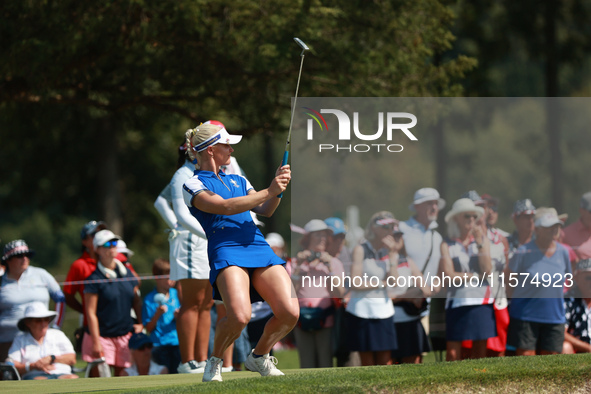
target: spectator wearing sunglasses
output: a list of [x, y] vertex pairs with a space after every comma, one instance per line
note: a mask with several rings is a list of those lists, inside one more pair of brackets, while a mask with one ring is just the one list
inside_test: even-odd
[[34, 302], [41, 302], [47, 307], [51, 298], [55, 303], [58, 315], [54, 322], [54, 326], [61, 326], [65, 306], [64, 297], [59, 285], [52, 275], [42, 268], [35, 267], [30, 265], [30, 260], [35, 253], [24, 240], [20, 239], [9, 242], [5, 245], [1, 259], [2, 264], [6, 270], [0, 278], [0, 361], [4, 360], [15, 337], [19, 333], [17, 322], [24, 316], [27, 306]]
[[[398, 227], [398, 222], [392, 213], [385, 211], [381, 211], [374, 214], [370, 219], [366, 227], [365, 236], [366, 240], [362, 244], [355, 247], [353, 251], [353, 263], [351, 269], [351, 297], [347, 305], [345, 318], [348, 331], [349, 350], [359, 352], [362, 366], [379, 365], [386, 365], [391, 363], [391, 352], [397, 348], [397, 339], [394, 325], [392, 319], [394, 315], [394, 307], [387, 291], [387, 281], [397, 278], [399, 262], [407, 260], [404, 254], [402, 234]], [[365, 277], [371, 277], [372, 280], [360, 280]]]
[[[496, 336], [495, 319], [493, 305], [494, 299], [491, 294], [490, 285], [486, 278], [491, 272], [490, 242], [482, 226], [477, 225], [477, 221], [484, 213], [484, 209], [478, 206], [469, 198], [461, 198], [453, 203], [452, 209], [445, 216], [448, 238], [441, 244], [441, 256], [440, 269], [445, 278], [450, 278], [444, 284], [447, 288], [446, 311], [446, 331], [447, 347], [446, 358], [448, 362], [462, 359], [461, 349], [463, 340], [472, 340], [472, 347], [471, 358], [481, 358], [486, 356], [487, 339]], [[478, 281], [470, 280], [472, 276], [478, 276]]]
[[121, 239], [109, 230], [101, 230], [94, 235], [93, 245], [98, 257], [97, 268], [88, 278], [84, 290], [86, 312], [88, 320], [88, 331], [83, 340], [82, 349], [83, 360], [89, 362], [97, 358], [104, 356], [108, 365], [114, 367], [115, 376], [121, 376], [124, 369], [131, 366], [131, 359], [128, 344], [129, 339], [133, 332], [141, 332], [144, 327], [140, 324], [134, 324], [129, 312], [132, 306], [140, 322], [142, 305], [137, 290], [138, 283], [136, 277], [117, 258], [117, 243]]
[[586, 259], [591, 258], [591, 192], [587, 192], [581, 196], [579, 211], [580, 217], [578, 221], [566, 227], [564, 231], [563, 241], [573, 248], [579, 259]]
[[129, 340], [129, 347], [133, 361], [133, 365], [123, 371], [122, 376], [158, 375], [163, 374], [168, 374], [169, 372], [166, 366], [160, 365], [156, 363], [152, 360], [152, 352], [153, 344], [150, 338], [145, 334], [140, 332], [132, 335]]
[[[490, 254], [492, 271], [492, 275], [491, 289], [494, 300], [494, 306], [497, 336], [487, 339], [487, 357], [493, 357], [504, 356], [506, 350], [507, 336], [509, 321], [508, 302], [506, 294], [505, 287], [500, 285], [499, 275], [504, 271], [508, 260], [509, 248], [509, 244], [505, 236], [506, 232], [494, 227], [498, 217], [496, 210], [498, 206], [498, 199], [494, 198], [487, 194], [479, 195], [476, 191], [472, 190], [461, 196], [469, 198], [478, 206], [484, 208], [484, 215], [477, 220], [476, 225], [481, 227], [487, 236], [490, 242]], [[472, 347], [472, 341], [463, 341], [462, 348], [465, 353], [463, 358], [469, 358]]]

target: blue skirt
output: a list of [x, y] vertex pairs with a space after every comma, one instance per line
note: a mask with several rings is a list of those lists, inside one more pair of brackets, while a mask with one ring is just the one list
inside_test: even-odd
[[345, 322], [346, 334], [348, 345], [350, 351], [372, 352], [381, 351], [389, 351], [397, 349], [397, 340], [396, 333], [392, 318], [380, 319], [368, 319], [360, 318], [346, 311], [345, 318]]
[[[251, 223], [244, 223], [241, 228], [231, 227], [222, 228], [221, 230], [215, 230], [208, 239], [208, 254], [210, 269], [209, 280], [214, 290], [213, 294], [214, 300], [222, 300], [219, 290], [216, 284], [217, 277], [222, 270], [230, 266], [235, 266], [247, 268], [250, 276], [254, 271], [254, 269], [267, 267], [275, 265], [284, 265], [285, 261], [276, 255], [265, 240], [262, 234], [258, 229], [255, 224]], [[263, 300], [251, 283], [250, 292], [250, 299], [251, 303]]]
[[394, 323], [398, 341], [398, 349], [392, 352], [392, 358], [397, 359], [423, 354], [421, 353], [431, 351], [429, 340], [420, 319], [417, 319], [412, 321], [401, 323]]
[[446, 309], [446, 338], [448, 341], [483, 340], [497, 336], [496, 329], [496, 322], [494, 312], [494, 308], [492, 304], [485, 305], [475, 305]]

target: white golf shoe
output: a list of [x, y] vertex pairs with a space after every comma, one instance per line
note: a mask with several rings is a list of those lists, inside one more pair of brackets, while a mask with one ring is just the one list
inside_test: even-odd
[[206, 361], [205, 369], [203, 375], [202, 382], [218, 381], [222, 381], [221, 373], [223, 360], [216, 357], [212, 356]]
[[191, 373], [191, 374], [198, 373], [203, 373], [205, 365], [205, 361], [197, 362], [195, 360], [191, 360], [186, 363], [180, 363], [178, 367], [177, 368], [178, 373], [180, 374], [184, 374]]
[[253, 355], [253, 350], [249, 355], [246, 360], [244, 366], [249, 370], [253, 372], [259, 372], [263, 376], [283, 376], [284, 374], [280, 370], [276, 368], [277, 360], [275, 357], [269, 355], [268, 353], [260, 357], [256, 358]]

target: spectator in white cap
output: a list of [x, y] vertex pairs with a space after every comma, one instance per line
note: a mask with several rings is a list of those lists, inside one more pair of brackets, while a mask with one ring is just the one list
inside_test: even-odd
[[404, 222], [400, 222], [400, 230], [402, 231], [406, 249], [408, 255], [425, 275], [429, 272], [431, 277], [437, 273], [440, 257], [440, 246], [442, 241], [442, 237], [436, 229], [438, 228], [437, 218], [440, 211], [445, 207], [446, 203], [440, 196], [437, 190], [433, 188], [423, 188], [415, 191], [413, 203], [408, 207], [415, 214]]
[[294, 330], [300, 361], [300, 368], [324, 368], [333, 366], [331, 340], [334, 323], [334, 308], [331, 298], [339, 298], [343, 296], [343, 287], [331, 288], [331, 276], [341, 277], [344, 272], [342, 264], [337, 258], [330, 255], [327, 251], [328, 241], [332, 232], [323, 220], [312, 219], [304, 227], [305, 233], [300, 242], [302, 249], [296, 256], [293, 262], [293, 278], [300, 308], [300, 319]]
[[562, 224], [555, 210], [543, 210], [538, 210], [534, 220], [535, 230], [535, 239], [518, 248], [511, 260], [505, 273], [505, 283], [508, 284], [507, 293], [512, 298], [509, 310], [511, 320], [509, 325], [508, 344], [516, 349], [516, 355], [556, 354], [561, 353], [565, 334], [565, 312], [563, 300], [563, 285], [567, 277], [573, 277], [567, 249], [557, 242]]
[[86, 313], [88, 320], [88, 328], [82, 344], [82, 352], [83, 360], [88, 362], [104, 356], [108, 365], [114, 368], [115, 376], [121, 376], [124, 369], [131, 366], [131, 357], [128, 346], [128, 342], [132, 332], [140, 332], [143, 328], [143, 324], [135, 324], [129, 312], [133, 308], [140, 323], [142, 306], [138, 291], [138, 283], [136, 278], [130, 270], [126, 268], [124, 264], [116, 258], [118, 254], [117, 245], [121, 238], [109, 230], [101, 230], [94, 235], [93, 244], [98, 256], [97, 269], [88, 277], [84, 290]]
[[67, 379], [74, 379], [79, 377], [73, 374], [71, 368], [76, 362], [76, 355], [72, 344], [63, 332], [49, 327], [50, 322], [55, 318], [56, 312], [51, 311], [41, 302], [33, 302], [27, 306], [24, 315], [18, 322], [17, 327], [21, 332], [15, 339], [9, 351], [8, 360], [12, 362], [24, 380]]
[[[477, 206], [470, 198], [462, 198], [454, 202], [452, 209], [444, 216], [448, 226], [447, 234], [449, 238], [441, 245], [441, 270], [445, 277], [451, 278], [452, 283], [445, 283], [448, 292], [446, 302], [446, 333], [447, 345], [446, 360], [455, 361], [462, 358], [462, 341], [472, 340], [471, 358], [481, 358], [486, 356], [487, 340], [496, 336], [496, 325], [490, 284], [486, 279], [492, 271], [490, 252], [490, 242], [483, 227], [476, 224], [484, 213], [484, 208]], [[474, 282], [469, 279], [474, 276], [485, 279]]]
[[13, 340], [18, 333], [17, 323], [24, 315], [27, 306], [34, 302], [41, 302], [47, 306], [51, 298], [56, 304], [56, 309], [59, 313], [54, 323], [55, 326], [61, 326], [65, 307], [64, 300], [64, 295], [54, 277], [44, 269], [32, 266], [29, 262], [35, 253], [24, 240], [18, 239], [7, 243], [4, 247], [0, 263], [5, 267], [6, 271], [0, 278], [0, 360], [4, 360]]
[[[439, 192], [433, 188], [426, 187], [420, 189], [415, 192], [412, 204], [409, 205], [409, 210], [414, 213], [408, 220], [399, 223], [399, 227], [402, 232], [407, 255], [414, 263], [416, 267], [422, 274], [424, 278], [432, 278], [438, 274], [441, 255], [440, 250], [443, 239], [441, 235], [437, 230], [438, 226], [437, 219], [440, 212], [445, 206], [446, 202], [440, 196]], [[422, 324], [421, 318], [429, 315], [429, 308], [422, 310], [420, 315], [409, 314], [400, 306], [395, 306], [396, 311], [394, 318], [395, 323], [408, 325], [412, 322]], [[402, 356], [405, 362], [411, 362], [409, 357], [416, 355], [414, 353]], [[412, 357], [416, 362], [420, 362], [422, 357]], [[425, 301], [429, 303], [430, 299]]]
[[574, 273], [574, 279], [575, 285], [569, 291], [565, 298], [566, 325], [565, 340], [563, 344], [563, 354], [585, 353], [591, 353], [591, 315], [589, 312], [591, 309], [591, 259], [584, 259], [577, 263]]
[[564, 231], [563, 241], [568, 244], [573, 248], [579, 259], [584, 259], [591, 258], [591, 192], [583, 194], [580, 201], [579, 214], [580, 215], [579, 220], [565, 228]]

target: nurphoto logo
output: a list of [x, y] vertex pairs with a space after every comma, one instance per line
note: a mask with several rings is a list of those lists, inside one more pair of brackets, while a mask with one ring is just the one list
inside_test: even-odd
[[[350, 118], [344, 111], [336, 109], [320, 109], [320, 112], [308, 107], [303, 107], [306, 114], [310, 117], [307, 121], [307, 140], [314, 140], [314, 128], [320, 129], [321, 132], [330, 133], [326, 119], [322, 114], [331, 114], [335, 116], [338, 123], [338, 141], [351, 141], [352, 138], [362, 141], [371, 141], [374, 143], [346, 144], [336, 144], [322, 143], [318, 145], [319, 152], [327, 151], [344, 152], [357, 152], [361, 153], [375, 150], [378, 152], [384, 151], [395, 153], [403, 151], [403, 145], [390, 143], [396, 133], [402, 132], [410, 141], [418, 141], [417, 137], [409, 130], [417, 124], [417, 119], [415, 115], [405, 112], [377, 112], [378, 126], [378, 131], [360, 130], [359, 123], [359, 112], [353, 112], [353, 122], [352, 126]], [[402, 121], [407, 119], [407, 123]]]

